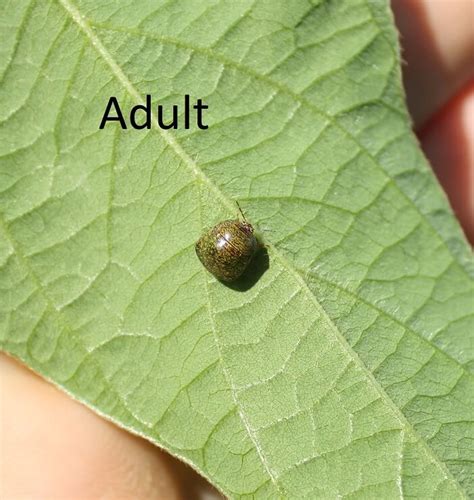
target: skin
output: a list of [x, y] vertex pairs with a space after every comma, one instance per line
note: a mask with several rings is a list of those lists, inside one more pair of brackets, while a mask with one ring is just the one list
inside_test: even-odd
[[[143, 439], [131, 435], [98, 416], [7, 356], [0, 358], [1, 410], [0, 433], [0, 497], [7, 500], [21, 498], [82, 499], [110, 498], [119, 499], [176, 499], [217, 498], [218, 494], [195, 473]], [[473, 200], [474, 142], [472, 131], [474, 127], [474, 87], [468, 83], [473, 77], [473, 2], [466, 0], [395, 0], [393, 4], [397, 24], [402, 34], [402, 43], [406, 64], [403, 69], [409, 105], [422, 146], [444, 185], [450, 200], [466, 233], [473, 237]]]
[[218, 279], [226, 282], [230, 282], [234, 281], [240, 277], [248, 266], [258, 247], [253, 228], [250, 224], [237, 220], [229, 220], [219, 223], [203, 235], [196, 244], [196, 252], [203, 265]]

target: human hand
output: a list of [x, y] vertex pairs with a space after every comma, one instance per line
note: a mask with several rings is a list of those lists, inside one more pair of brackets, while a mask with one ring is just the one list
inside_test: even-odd
[[474, 245], [474, 31], [474, 2], [470, 0], [392, 0], [392, 7], [401, 36], [401, 42], [404, 61], [403, 74], [409, 108], [421, 145], [448, 197], [451, 205], [469, 241]]

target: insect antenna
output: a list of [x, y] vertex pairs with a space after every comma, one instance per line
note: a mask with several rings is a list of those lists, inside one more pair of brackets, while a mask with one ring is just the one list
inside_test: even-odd
[[244, 222], [248, 222], [237, 200], [236, 202], [237, 206], [240, 213], [242, 217]]

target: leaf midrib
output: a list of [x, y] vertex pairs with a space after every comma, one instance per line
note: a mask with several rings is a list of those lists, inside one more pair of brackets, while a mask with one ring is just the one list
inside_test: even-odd
[[[466, 498], [465, 493], [445, 464], [419, 435], [400, 410], [388, 396], [384, 390], [356, 353], [352, 350], [348, 343], [309, 288], [301, 275], [287, 259], [275, 248], [271, 245], [267, 245], [275, 257], [289, 273], [309, 298], [320, 313], [341, 346], [348, 354], [354, 362], [365, 374], [381, 398], [393, 412], [394, 416], [404, 428], [408, 429], [417, 440], [428, 457], [437, 464], [444, 477], [454, 483], [460, 494]], [[78, 9], [68, 0], [57, 0], [65, 10], [67, 14], [77, 25], [79, 29], [108, 66], [118, 81], [125, 89], [138, 103], [144, 104], [143, 99], [98, 37], [92, 30]], [[224, 194], [202, 171], [171, 134], [154, 125], [160, 135], [183, 161], [185, 166], [193, 173], [197, 182], [202, 181], [230, 211], [234, 211], [234, 207], [232, 203]], [[238, 404], [237, 395], [234, 390], [233, 395], [241, 419], [243, 410]], [[249, 431], [244, 422], [242, 422], [255, 446], [254, 438]], [[286, 90], [297, 99], [302, 99], [289, 89]], [[224, 368], [224, 360], [219, 350], [219, 355]], [[347, 131], [341, 126], [341, 130], [351, 137]], [[268, 467], [259, 455], [264, 467]], [[402, 192], [412, 204], [414, 202]], [[230, 389], [234, 389], [231, 382]], [[441, 239], [444, 245], [447, 244]], [[312, 103], [307, 103], [313, 107]], [[336, 121], [335, 125], [339, 126]], [[321, 111], [317, 111], [324, 115]]]

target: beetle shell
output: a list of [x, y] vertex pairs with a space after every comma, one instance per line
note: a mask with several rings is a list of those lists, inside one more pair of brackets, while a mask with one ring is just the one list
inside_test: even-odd
[[195, 246], [196, 253], [204, 267], [218, 279], [222, 281], [229, 282], [234, 281], [240, 277], [243, 273], [252, 259], [259, 246], [254, 234], [254, 230], [251, 224], [237, 220], [227, 220], [219, 223], [203, 235], [197, 242]]

